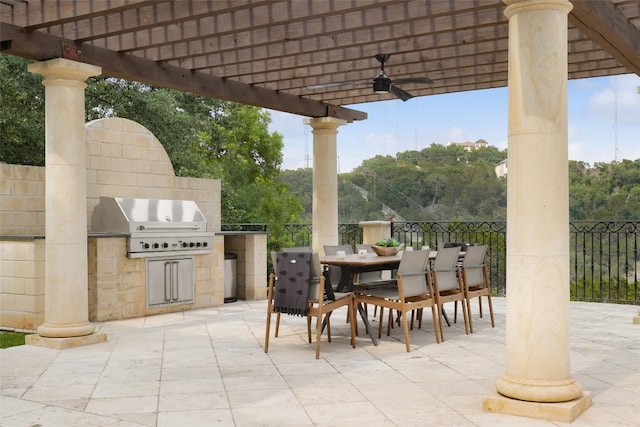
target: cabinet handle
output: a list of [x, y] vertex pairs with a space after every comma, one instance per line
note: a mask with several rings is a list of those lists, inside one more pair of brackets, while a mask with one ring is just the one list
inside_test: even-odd
[[[171, 288], [172, 272], [171, 263], [172, 262], [168, 261], [164, 263], [164, 298], [165, 302], [170, 301], [171, 297]], [[169, 274], [166, 274], [168, 270]]]
[[174, 301], [178, 300], [179, 280], [179, 269], [178, 267], [179, 261], [172, 261], [172, 287], [171, 292], [172, 300]]

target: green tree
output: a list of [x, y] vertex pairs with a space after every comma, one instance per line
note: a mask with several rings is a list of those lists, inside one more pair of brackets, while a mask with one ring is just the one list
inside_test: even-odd
[[[107, 117], [123, 117], [137, 122], [149, 129], [163, 145], [172, 162], [177, 176], [219, 178], [222, 182], [222, 222], [267, 222], [273, 230], [280, 224], [299, 220], [301, 207], [297, 199], [288, 193], [287, 187], [276, 181], [279, 175], [283, 148], [282, 136], [268, 131], [270, 116], [266, 111], [253, 107], [145, 85], [120, 79], [99, 76], [90, 78], [85, 92], [86, 116], [87, 121]], [[44, 92], [40, 77], [27, 71], [28, 60], [0, 54], [0, 77], [2, 84], [2, 96], [0, 114], [0, 161], [21, 164], [44, 165]]]
[[26, 165], [43, 166], [45, 161], [44, 100], [44, 89], [41, 76], [27, 72], [26, 67], [28, 62], [21, 58], [9, 55], [0, 55], [0, 163], [22, 164]]

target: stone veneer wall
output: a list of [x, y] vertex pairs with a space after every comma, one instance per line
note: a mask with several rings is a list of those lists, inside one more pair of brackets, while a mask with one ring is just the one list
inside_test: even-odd
[[0, 235], [43, 235], [45, 228], [45, 167], [39, 167], [4, 164], [0, 164]]
[[[90, 122], [85, 125], [87, 152], [87, 215], [89, 227], [91, 215], [101, 196], [165, 199], [182, 199], [195, 200], [207, 219], [207, 231], [219, 231], [221, 222], [220, 211], [221, 185], [219, 180], [176, 177], [168, 156], [157, 138], [144, 127], [130, 120], [118, 118], [108, 118]], [[40, 167], [0, 164], [0, 236], [5, 236], [0, 242], [0, 327], [31, 330], [44, 321], [44, 239], [23, 239], [24, 236], [43, 236], [45, 232], [45, 169]], [[118, 265], [114, 260], [89, 265], [90, 312], [96, 314], [91, 320], [117, 318], [117, 313], [132, 315], [151, 314], [159, 310], [142, 310], [139, 295], [130, 288], [133, 271], [145, 271], [145, 261], [138, 259]], [[222, 304], [224, 291], [224, 237], [215, 236], [213, 254], [196, 256], [196, 301], [190, 308]], [[102, 256], [121, 249], [120, 255], [125, 253], [124, 248], [114, 248], [118, 243], [116, 238], [94, 238], [89, 241], [89, 255], [94, 251]], [[112, 277], [121, 266], [125, 272], [119, 280]], [[73, 183], [69, 183], [69, 191], [73, 191]], [[98, 304], [91, 307], [91, 299]], [[109, 284], [103, 289], [103, 281]], [[7, 240], [6, 236], [17, 236]]]
[[122, 255], [126, 252], [126, 237], [112, 237], [108, 238], [89, 238], [89, 263], [88, 267], [89, 277], [89, 320], [94, 321], [114, 320], [175, 311], [224, 304], [224, 290], [214, 278], [212, 274], [219, 274], [211, 264], [211, 258], [218, 255], [202, 255], [194, 256], [194, 303], [186, 304], [176, 304], [168, 306], [147, 308], [146, 303], [146, 289], [144, 285], [146, 278], [146, 260], [138, 258], [127, 258]]
[[2, 326], [21, 331], [32, 331], [44, 322], [44, 266], [45, 260], [44, 239], [26, 239], [13, 241], [0, 241], [0, 326]]
[[[130, 120], [118, 118], [108, 118], [90, 122], [85, 125], [87, 150], [87, 220], [90, 228], [92, 212], [102, 196], [161, 199], [176, 199], [195, 200], [207, 219], [207, 231], [219, 231], [221, 224], [220, 209], [221, 185], [219, 180], [178, 177], [174, 175], [173, 167], [163, 147], [154, 135], [141, 125]], [[44, 235], [45, 231], [45, 167], [0, 164], [0, 235], [6, 236], [33, 235]], [[69, 191], [73, 191], [73, 183], [69, 183]]]
[[118, 118], [109, 118], [89, 122], [86, 126], [87, 158], [87, 194], [88, 202], [87, 211], [89, 228], [92, 211], [99, 201], [99, 196], [138, 198], [195, 200], [207, 219], [207, 231], [219, 231], [221, 224], [220, 211], [221, 185], [219, 180], [178, 177], [174, 175], [173, 167], [164, 148], [154, 135], [141, 125], [130, 120]]
[[236, 297], [247, 300], [261, 300], [267, 298], [266, 276], [267, 266], [267, 235], [264, 233], [249, 233], [243, 234], [227, 233], [224, 237], [224, 242], [225, 251], [237, 254], [236, 275]]

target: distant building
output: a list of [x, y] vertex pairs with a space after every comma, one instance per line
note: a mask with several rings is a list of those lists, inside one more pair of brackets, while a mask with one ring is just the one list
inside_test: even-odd
[[498, 178], [507, 177], [508, 168], [507, 167], [507, 159], [505, 159], [498, 163], [495, 167], [495, 172]]
[[480, 139], [475, 142], [468, 141], [464, 142], [451, 142], [453, 141], [448, 142], [447, 146], [452, 145], [456, 145], [461, 147], [468, 151], [486, 147], [489, 145], [487, 141], [483, 139]]

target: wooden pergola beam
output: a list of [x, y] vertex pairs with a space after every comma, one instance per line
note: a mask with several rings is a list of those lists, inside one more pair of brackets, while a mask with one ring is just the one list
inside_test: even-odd
[[0, 52], [40, 60], [46, 60], [56, 58], [65, 58], [94, 65], [101, 67], [104, 75], [140, 82], [153, 86], [163, 87], [205, 96], [299, 115], [313, 118], [330, 116], [350, 122], [367, 119], [367, 113], [330, 104], [323, 102], [243, 83], [199, 72], [185, 70], [176, 66], [116, 52], [87, 44], [77, 45], [71, 40], [49, 35], [35, 31], [28, 32], [19, 27], [9, 24], [3, 24], [0, 45]]
[[573, 8], [569, 16], [569, 21], [591, 39], [600, 46], [614, 58], [624, 65], [635, 74], [640, 76], [640, 31], [623, 15], [617, 10], [612, 2], [596, 0], [577, 0], [572, 2]]

